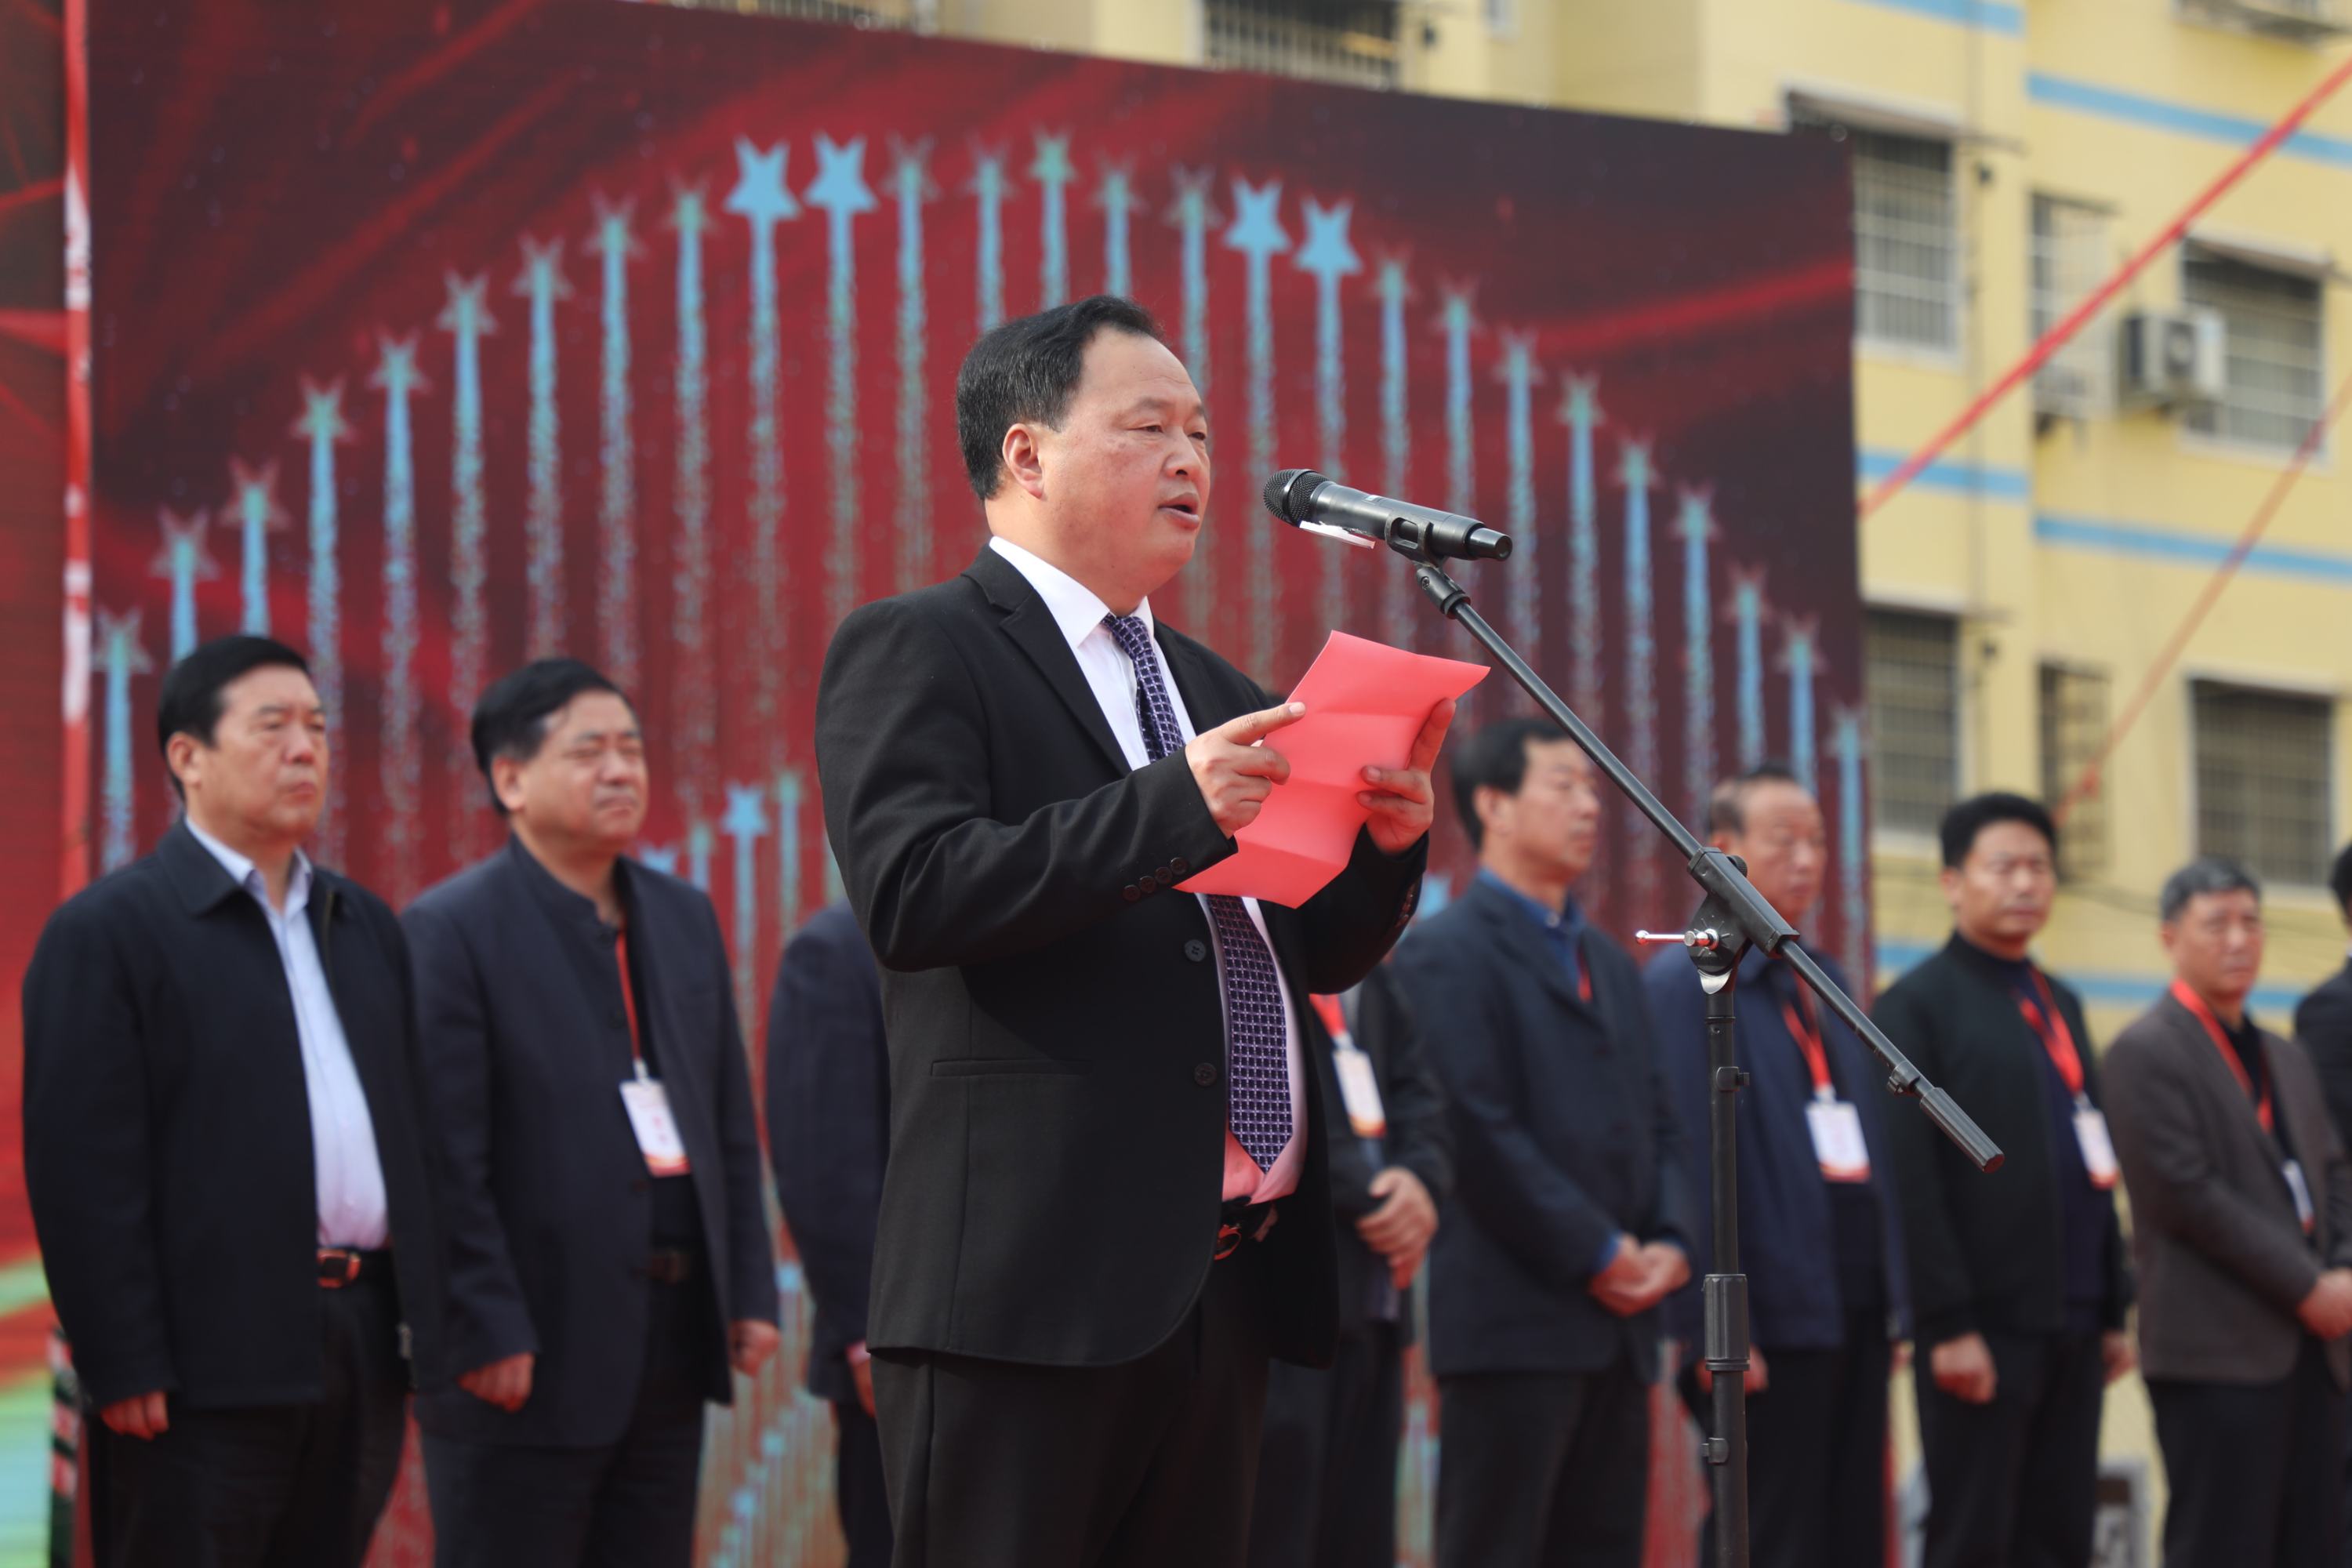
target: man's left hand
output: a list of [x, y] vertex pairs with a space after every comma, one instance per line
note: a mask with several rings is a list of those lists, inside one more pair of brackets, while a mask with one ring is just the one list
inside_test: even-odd
[[2109, 1331], [2103, 1333], [2101, 1345], [2105, 1381], [2111, 1384], [2136, 1368], [2137, 1359], [2132, 1337], [2123, 1331]]
[[747, 1376], [754, 1376], [781, 1345], [781, 1333], [776, 1325], [761, 1320], [740, 1320], [731, 1324], [730, 1337], [730, 1361], [735, 1370]]
[[1401, 770], [1367, 766], [1362, 774], [1369, 787], [1359, 794], [1359, 802], [1371, 811], [1367, 828], [1378, 848], [1392, 858], [1408, 850], [1428, 832], [1433, 815], [1433, 769], [1457, 704], [1451, 698], [1435, 705], [1417, 735], [1405, 765]]
[[1407, 1258], [1418, 1261], [1437, 1227], [1437, 1212], [1424, 1184], [1410, 1170], [1398, 1165], [1381, 1170], [1369, 1185], [1370, 1195], [1382, 1200], [1379, 1207], [1355, 1220], [1356, 1227], [1364, 1243], [1393, 1265]]

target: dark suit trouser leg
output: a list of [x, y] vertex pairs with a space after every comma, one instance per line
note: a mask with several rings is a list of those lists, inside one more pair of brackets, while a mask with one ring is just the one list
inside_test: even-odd
[[323, 1295], [323, 1397], [311, 1405], [192, 1411], [171, 1400], [169, 1430], [151, 1442], [112, 1434], [93, 1415], [84, 1426], [93, 1441], [93, 1518], [97, 1561], [109, 1568], [335, 1568], [361, 1563], [396, 1477], [405, 1423], [405, 1380], [395, 1345], [397, 1307], [388, 1285], [374, 1281]]
[[1641, 1562], [1647, 1501], [1650, 1434], [1649, 1389], [1623, 1358], [1594, 1373], [1483, 1373], [1451, 1376], [1441, 1381], [1437, 1563], [1440, 1568], [1636, 1568]]
[[888, 1568], [892, 1546], [891, 1529], [877, 1424], [859, 1405], [837, 1402], [835, 1405], [837, 1441], [835, 1491], [837, 1511], [847, 1547], [845, 1568]]
[[1748, 1401], [1751, 1561], [1756, 1568], [1883, 1568], [1885, 1551], [1885, 1453], [1889, 1352], [1883, 1316], [1866, 1313], [1850, 1323], [1846, 1343], [1834, 1351], [1772, 1351], [1768, 1357], [1769, 1387]]
[[435, 1530], [436, 1568], [689, 1568], [704, 1420], [702, 1388], [710, 1352], [709, 1331], [699, 1320], [708, 1298], [692, 1282], [653, 1286], [647, 1345], [631, 1419], [616, 1442], [583, 1447], [508, 1445], [425, 1436], [426, 1477]]
[[1916, 1383], [1930, 1502], [1926, 1535], [1925, 1568], [2079, 1568], [2090, 1556], [2095, 1506], [2098, 1435], [2105, 1384], [2099, 1333], [2090, 1332], [2030, 1336], [1987, 1333], [1997, 1373], [1996, 1397], [1985, 1405], [1966, 1404], [1937, 1388], [1923, 1364]]
[[1227, 1568], [1244, 1563], [1267, 1374], [1267, 1348], [1254, 1256], [1248, 1245], [1213, 1267], [1200, 1300], [1175, 1333], [1139, 1360], [1102, 1369], [1032, 1366], [927, 1352], [877, 1352], [873, 1363], [898, 1568]]
[[1277, 1363], [1269, 1368], [1268, 1395], [1250, 1536], [1250, 1568], [1393, 1568], [1395, 1554], [1395, 1479], [1402, 1415], [1402, 1353], [1394, 1323], [1376, 1323], [1341, 1336], [1332, 1369], [1321, 1371]]
[[2317, 1342], [2306, 1337], [2295, 1367], [2286, 1378], [2269, 1384], [2247, 1385], [2153, 1380], [2147, 1384], [2170, 1491], [2162, 1538], [2166, 1568], [2297, 1568], [2327, 1563], [2341, 1542], [2336, 1461], [2342, 1441], [2342, 1405]]

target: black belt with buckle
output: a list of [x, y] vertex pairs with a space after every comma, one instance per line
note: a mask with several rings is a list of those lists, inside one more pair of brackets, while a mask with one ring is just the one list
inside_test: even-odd
[[684, 1283], [693, 1277], [697, 1255], [692, 1248], [655, 1248], [648, 1255], [646, 1263], [635, 1271], [653, 1282], [676, 1286]]
[[389, 1249], [363, 1249], [335, 1247], [323, 1247], [317, 1250], [317, 1280], [321, 1289], [341, 1289], [352, 1284], [388, 1276], [392, 1268]]
[[1244, 1199], [1233, 1199], [1223, 1204], [1213, 1261], [1222, 1260], [1231, 1256], [1245, 1241], [1262, 1241], [1273, 1227], [1278, 1216], [1279, 1203], [1253, 1204]]

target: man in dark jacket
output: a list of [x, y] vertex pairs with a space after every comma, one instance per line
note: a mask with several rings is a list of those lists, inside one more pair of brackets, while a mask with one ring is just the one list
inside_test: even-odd
[[513, 836], [502, 850], [424, 895], [405, 913], [445, 1177], [452, 1351], [461, 1387], [419, 1404], [438, 1563], [446, 1568], [608, 1563], [681, 1568], [690, 1562], [706, 1402], [730, 1402], [730, 1369], [753, 1373], [777, 1345], [777, 1293], [747, 1064], [734, 1012], [727, 950], [709, 900], [690, 886], [622, 858], [643, 825], [648, 784], [642, 735], [632, 706], [607, 679], [574, 659], [543, 659], [496, 681], [476, 707], [472, 736], [477, 759]]
[[1946, 949], [1912, 969], [1880, 998], [1874, 1019], [1898, 1047], [1968, 1110], [2007, 1155], [1999, 1171], [1979, 1173], [1926, 1117], [1903, 1113], [1885, 1120], [1902, 1214], [1920, 1363], [1915, 1381], [1930, 1499], [1926, 1568], [2079, 1568], [2091, 1552], [2104, 1386], [2133, 1364], [2124, 1323], [2131, 1292], [2112, 1192], [2117, 1175], [2101, 1112], [2096, 1059], [2077, 997], [2029, 960], [2029, 944], [2047, 921], [2055, 890], [2053, 824], [2041, 805], [2013, 795], [1988, 794], [1956, 804], [1941, 823], [1942, 888], [1956, 921]]
[[[1884, 1077], [1867, 1048], [1786, 969], [1755, 948], [1740, 964], [1735, 994], [1738, 1059], [1752, 1079], [1739, 1100], [1738, 1151], [1741, 1261], [1748, 1279], [1753, 1352], [1748, 1381], [1752, 1558], [1768, 1568], [1881, 1568], [1885, 1554], [1885, 1455], [1891, 1344], [1904, 1337], [1907, 1286], [1885, 1137]], [[1709, 801], [1711, 842], [1745, 861], [1750, 880], [1783, 917], [1801, 927], [1819, 900], [1827, 857], [1822, 816], [1814, 797], [1786, 769], [1766, 765], [1719, 784]], [[1707, 1145], [1710, 1092], [1704, 995], [1687, 954], [1671, 950], [1651, 961], [1644, 977], [1663, 1057], [1695, 1166]], [[1699, 1355], [1702, 1304], [1696, 1281], [1668, 1301], [1668, 1323], [1687, 1363]], [[1712, 1215], [1699, 1206], [1691, 1236], [1702, 1261], [1712, 1256]], [[1704, 1366], [1690, 1374], [1704, 1388]]]
[[436, 1242], [406, 949], [384, 903], [299, 852], [325, 801], [329, 765], [324, 714], [301, 656], [268, 639], [235, 636], [194, 648], [163, 679], [156, 731], [186, 815], [149, 855], [78, 895], [51, 917], [24, 982], [26, 1184], [48, 1283], [89, 1405], [93, 1535], [100, 1564], [201, 1564], [207, 1568], [330, 1568], [361, 1563], [398, 1469], [410, 1371], [428, 1389], [439, 1379]]
[[818, 912], [785, 943], [768, 1014], [766, 1096], [770, 1151], [781, 1205], [816, 1311], [805, 1376], [808, 1391], [832, 1405], [837, 1427], [835, 1503], [848, 1550], [847, 1568], [888, 1568], [892, 1539], [866, 1334], [880, 1191], [888, 1152], [888, 1064], [877, 972], [872, 952], [847, 904], [835, 904]]
[[1592, 767], [1572, 742], [1546, 722], [1516, 720], [1486, 728], [1462, 749], [1454, 769], [1454, 800], [1480, 858], [1480, 873], [1458, 900], [1421, 924], [1400, 947], [1392, 968], [1417, 1016], [1432, 1021], [1431, 1053], [1449, 1104], [1455, 1145], [1456, 1191], [1444, 1211], [1432, 1258], [1430, 1353], [1444, 1400], [1436, 1558], [1442, 1568], [1527, 1568], [1563, 1561], [1630, 1568], [1643, 1560], [1652, 1391], [1658, 1369], [1659, 1301], [1686, 1280], [1689, 1226], [1680, 1130], [1661, 1073], [1639, 973], [1622, 950], [1588, 926], [1570, 890], [1594, 854], [1600, 815]]
[[1398, 1463], [1403, 1409], [1403, 1349], [1413, 1338], [1410, 1292], [1437, 1225], [1437, 1207], [1452, 1188], [1451, 1135], [1434, 1071], [1426, 1061], [1421, 1032], [1384, 966], [1343, 997], [1316, 996], [1306, 1050], [1321, 1078], [1323, 1102], [1349, 1124], [1331, 1141], [1332, 1195], [1339, 1278], [1339, 1340], [1334, 1365], [1327, 1371], [1280, 1363], [1271, 1369], [1250, 1549], [1252, 1568], [1394, 1568]]
[[[2326, 1102], [2339, 1136], [2352, 1147], [2352, 958], [2311, 991], [2296, 1007], [2294, 1019], [2296, 1039], [2311, 1060], [2323, 1087]], [[2347, 843], [2332, 862], [2328, 883], [2333, 900], [2347, 926], [2352, 928], [2352, 843]]]
[[2167, 1563], [2294, 1568], [2333, 1562], [2340, 1549], [2339, 1507], [2344, 1395], [2352, 1368], [2352, 1175], [2308, 1061], [2296, 1047], [2258, 1027], [2246, 1005], [2260, 975], [2263, 937], [2260, 885], [2236, 862], [2208, 858], [2175, 872], [2161, 891], [2160, 932], [2176, 973], [2168, 994], [2117, 1037], [2105, 1064], [2114, 1142], [2132, 1203], [2135, 1255], [2140, 1266], [2139, 1349], [2170, 1487], [2163, 1538]]

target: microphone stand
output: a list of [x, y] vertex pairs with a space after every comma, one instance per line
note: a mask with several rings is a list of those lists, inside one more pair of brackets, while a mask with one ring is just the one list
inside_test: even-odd
[[1710, 1269], [1704, 1279], [1703, 1360], [1711, 1375], [1714, 1431], [1701, 1450], [1712, 1470], [1716, 1568], [1745, 1568], [1748, 1561], [1748, 1457], [1744, 1376], [1751, 1362], [1747, 1279], [1738, 1268], [1735, 1100], [1749, 1076], [1736, 1064], [1734, 1014], [1737, 969], [1748, 946], [1758, 946], [1780, 960], [1872, 1048], [1888, 1070], [1888, 1091], [1912, 1098], [1980, 1171], [1998, 1169], [2004, 1154], [1948, 1093], [1927, 1079], [1796, 941], [1798, 933], [1748, 882], [1741, 860], [1699, 842], [1490, 626], [1419, 540], [1400, 538], [1392, 527], [1389, 547], [1416, 563], [1415, 581], [1441, 614], [1460, 625], [1582, 750], [1609, 782], [1673, 843], [1705, 896], [1687, 928], [1680, 933], [1639, 933], [1642, 941], [1679, 942], [1686, 949], [1705, 992], [1711, 1091], [1709, 1127], [1714, 1242]]

